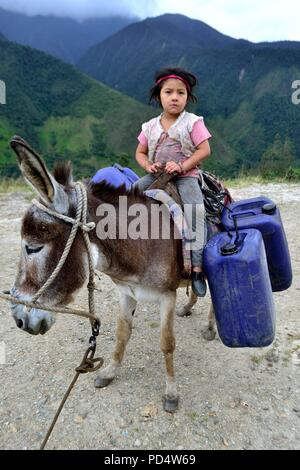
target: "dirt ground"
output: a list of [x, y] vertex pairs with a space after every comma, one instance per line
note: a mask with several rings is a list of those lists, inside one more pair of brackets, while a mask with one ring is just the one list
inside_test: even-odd
[[[47, 449], [170, 449], [299, 449], [300, 423], [300, 316], [300, 234], [299, 230], [300, 210], [300, 185], [269, 184], [264, 186], [257, 185], [232, 191], [236, 199], [264, 194], [279, 204], [289, 244], [292, 259], [294, 278], [292, 287], [286, 291], [274, 294], [277, 318], [276, 339], [270, 347], [255, 349], [228, 349], [218, 339], [208, 343], [200, 334], [206, 325], [210, 300], [208, 296], [197, 304], [191, 317], [185, 318], [176, 317], [175, 324], [177, 346], [175, 358], [176, 373], [180, 396], [179, 411], [173, 415], [165, 413], [161, 407], [165, 381], [163, 358], [159, 348], [159, 313], [156, 305], [144, 304], [138, 306], [132, 335], [123, 366], [118, 376], [110, 386], [102, 390], [93, 388], [94, 373], [81, 376], [66, 405], [48, 444]], [[0, 301], [0, 404], [0, 449], [38, 449], [62, 397], [87, 346], [90, 331], [88, 321], [74, 317], [59, 316], [55, 325], [46, 336], [33, 337], [18, 330], [11, 316], [8, 303]], [[0, 290], [12, 287], [19, 255], [21, 217], [29, 202], [29, 197], [21, 193], [0, 195]], [[98, 344], [98, 352], [107, 362], [113, 349], [115, 322], [118, 306], [117, 294], [111, 280], [102, 274], [96, 298], [102, 323]], [[177, 309], [182, 308], [186, 301], [185, 289], [178, 290]], [[86, 293], [82, 292], [76, 303], [84, 306]]]

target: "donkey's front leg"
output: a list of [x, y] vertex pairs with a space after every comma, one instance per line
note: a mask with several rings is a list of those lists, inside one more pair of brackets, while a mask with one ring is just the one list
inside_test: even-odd
[[103, 369], [95, 380], [95, 387], [102, 388], [110, 384], [110, 383], [115, 377], [123, 359], [126, 346], [130, 338], [132, 329], [132, 322], [137, 302], [131, 297], [121, 293], [120, 296], [120, 313], [117, 320], [116, 340], [117, 340], [114, 352], [110, 363], [107, 367]]
[[161, 297], [160, 304], [161, 323], [160, 346], [164, 356], [166, 368], [166, 389], [163, 401], [164, 410], [171, 413], [176, 411], [178, 407], [178, 403], [179, 399], [175, 379], [174, 372], [173, 355], [175, 348], [175, 344], [174, 329], [173, 325], [174, 321], [174, 314], [176, 298], [176, 292], [169, 292]]

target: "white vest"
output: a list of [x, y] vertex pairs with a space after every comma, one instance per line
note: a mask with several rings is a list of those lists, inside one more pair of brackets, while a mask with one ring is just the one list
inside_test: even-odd
[[[199, 120], [203, 120], [203, 117], [184, 111], [183, 111], [172, 126], [168, 129], [167, 133], [170, 137], [181, 144], [183, 154], [187, 157], [189, 157], [194, 153], [196, 148], [192, 142], [190, 134], [192, 131], [194, 124]], [[153, 163], [156, 146], [162, 133], [165, 132], [161, 125], [160, 121], [163, 114], [143, 124], [142, 129], [148, 141], [148, 158]]]

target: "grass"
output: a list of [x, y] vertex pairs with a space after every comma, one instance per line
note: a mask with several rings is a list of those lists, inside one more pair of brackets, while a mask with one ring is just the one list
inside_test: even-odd
[[[263, 184], [275, 182], [278, 183], [288, 183], [290, 182], [283, 178], [270, 179], [266, 179], [259, 175], [253, 176], [242, 175], [237, 178], [233, 179], [227, 179], [223, 180], [226, 187], [231, 188], [239, 188], [249, 186], [253, 184]], [[11, 178], [4, 178], [0, 179], [0, 193], [9, 193], [19, 191], [32, 192], [31, 188], [28, 186], [22, 177], [20, 177], [15, 179]], [[112, 164], [110, 160], [104, 159], [101, 163], [101, 167], [108, 166]], [[130, 162], [128, 166], [132, 167], [131, 168], [142, 176], [145, 173], [138, 171], [137, 167]]]
[[0, 181], [0, 194], [3, 194], [17, 192], [25, 192], [29, 194], [32, 193], [32, 189], [27, 185], [23, 178], [19, 177], [21, 178], [14, 179], [10, 178], [2, 178]]
[[287, 349], [284, 352], [283, 359], [283, 363], [286, 367], [288, 365], [291, 359], [292, 355], [300, 350], [300, 344], [297, 344], [291, 348]]
[[254, 176], [240, 175], [242, 176], [236, 177], [238, 178], [224, 179], [223, 181], [226, 187], [237, 188], [248, 186], [252, 184], [263, 184], [271, 181], [267, 181], [263, 179], [260, 175]]
[[300, 333], [292, 332], [294, 333], [290, 333], [287, 335], [287, 339], [290, 341], [293, 341], [300, 340]]
[[251, 354], [250, 359], [254, 364], [259, 365], [260, 365], [265, 358], [265, 356], [264, 355], [260, 356], [256, 355], [252, 355]]
[[150, 328], [156, 328], [160, 327], [160, 324], [156, 322], [152, 322], [149, 324]]
[[294, 181], [290, 181], [287, 179], [283, 177], [269, 178], [264, 178], [263, 176], [259, 175], [247, 175], [241, 174], [235, 178], [222, 180], [227, 188], [237, 188], [246, 187], [251, 185], [254, 184], [283, 183], [287, 184], [289, 183], [293, 184], [298, 182]]
[[199, 415], [197, 411], [188, 411], [187, 413], [186, 411], [186, 416], [187, 416], [193, 421], [199, 418]]

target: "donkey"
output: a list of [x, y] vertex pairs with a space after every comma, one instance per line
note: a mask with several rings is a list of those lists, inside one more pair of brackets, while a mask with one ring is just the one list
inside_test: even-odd
[[[95, 380], [95, 386], [100, 388], [106, 386], [114, 379], [121, 364], [127, 343], [131, 335], [133, 316], [138, 302], [155, 302], [159, 305], [161, 321], [160, 338], [160, 347], [164, 356], [166, 371], [166, 386], [163, 403], [164, 409], [169, 412], [177, 411], [179, 399], [175, 379], [173, 357], [175, 342], [173, 327], [176, 296], [176, 289], [184, 284], [181, 274], [183, 269], [182, 248], [182, 241], [174, 236], [174, 230], [170, 229], [170, 239], [132, 238], [106, 238], [97, 236], [99, 226], [103, 230], [103, 224], [107, 222], [103, 216], [99, 216], [99, 208], [108, 203], [116, 209], [116, 231], [117, 235], [128, 226], [130, 217], [123, 213], [119, 201], [120, 196], [126, 197], [128, 212], [139, 202], [146, 210], [141, 213], [141, 225], [150, 224], [151, 205], [158, 203], [143, 195], [138, 189], [126, 190], [125, 187], [116, 188], [106, 183], [93, 184], [85, 182], [88, 204], [88, 221], [95, 221], [97, 229], [89, 233], [93, 256], [94, 268], [109, 276], [118, 288], [120, 303], [120, 310], [117, 321], [115, 349], [110, 363]], [[45, 212], [38, 206], [32, 204], [26, 212], [22, 220], [21, 233], [21, 256], [17, 276], [11, 294], [22, 300], [30, 300], [50, 276], [58, 262], [62, 253], [70, 232], [70, 225], [62, 220]], [[17, 156], [20, 169], [26, 180], [38, 194], [40, 202], [58, 213], [74, 218], [77, 204], [75, 187], [70, 163], [56, 163], [53, 174], [49, 173], [41, 157], [21, 137], [15, 136], [11, 141], [11, 145]], [[79, 290], [88, 282], [88, 263], [87, 254], [82, 233], [78, 232], [64, 265], [58, 276], [38, 300], [52, 306], [66, 305], [73, 301]], [[35, 308], [28, 312], [22, 305], [12, 304], [12, 313], [18, 327], [31, 334], [45, 334], [55, 322], [54, 314]], [[207, 333], [207, 339], [214, 339], [214, 316], [211, 308]], [[198, 299], [193, 293], [181, 315], [188, 315]], [[162, 218], [173, 227], [169, 214], [162, 212]]]

